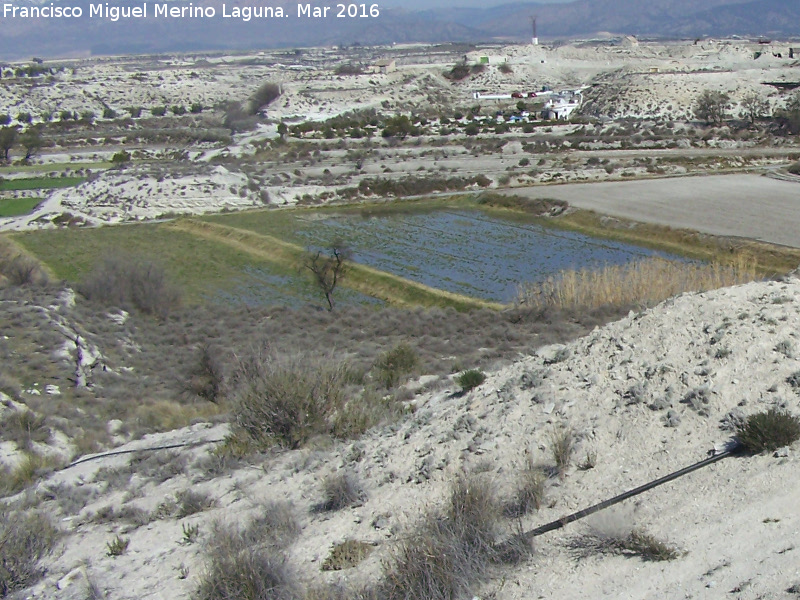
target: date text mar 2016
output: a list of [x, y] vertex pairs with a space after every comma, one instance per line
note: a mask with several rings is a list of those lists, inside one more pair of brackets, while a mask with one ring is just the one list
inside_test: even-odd
[[297, 7], [297, 14], [298, 18], [327, 18], [330, 16], [334, 16], [338, 18], [375, 18], [380, 16], [379, 4], [337, 4], [334, 6], [313, 6], [307, 3], [306, 4], [300, 3]]

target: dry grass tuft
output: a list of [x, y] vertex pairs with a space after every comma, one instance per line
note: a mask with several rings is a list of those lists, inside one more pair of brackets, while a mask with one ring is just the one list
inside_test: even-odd
[[10, 510], [5, 505], [0, 505], [0, 597], [4, 598], [12, 592], [26, 588], [38, 581], [43, 574], [43, 570], [39, 565], [39, 561], [51, 552], [60, 534], [48, 517], [38, 512], [23, 513]]
[[597, 530], [593, 530], [573, 541], [573, 548], [578, 551], [581, 556], [595, 553], [606, 554], [619, 554], [633, 556], [638, 556], [647, 561], [664, 561], [677, 559], [680, 553], [673, 547], [659, 540], [649, 533], [639, 530], [632, 530], [624, 534], [613, 534]]
[[355, 540], [348, 540], [338, 544], [332, 548], [330, 553], [323, 563], [321, 569], [324, 571], [335, 571], [342, 570], [356, 566], [364, 560], [373, 551], [373, 545], [368, 543]]
[[564, 475], [570, 463], [574, 449], [574, 437], [572, 429], [563, 426], [554, 427], [549, 433], [550, 448], [555, 464], [556, 471], [560, 476]]
[[58, 462], [52, 457], [43, 456], [33, 451], [27, 451], [19, 464], [12, 468], [10, 468], [0, 462], [0, 497], [14, 494], [24, 489], [51, 471], [58, 466]]
[[323, 487], [324, 501], [314, 508], [318, 511], [334, 511], [361, 504], [364, 500], [365, 495], [360, 485], [354, 476], [346, 471], [339, 471], [326, 477], [323, 482]]
[[245, 528], [217, 523], [213, 525], [206, 549], [206, 569], [193, 596], [193, 600], [291, 600], [302, 597], [301, 587], [292, 571], [286, 563], [284, 548], [292, 540], [274, 527], [275, 523], [268, 519], [255, 521]]
[[746, 283], [758, 279], [755, 262], [739, 254], [731, 265], [725, 265], [717, 263], [707, 264], [679, 263], [657, 258], [651, 258], [619, 266], [608, 266], [598, 271], [587, 269], [564, 271], [558, 276], [539, 283], [522, 284], [518, 289], [516, 304], [530, 309], [555, 308], [566, 310], [581, 310], [609, 306], [620, 306], [636, 304], [653, 304], [685, 292], [697, 292]]
[[414, 600], [447, 599], [472, 596], [474, 584], [485, 575], [490, 565], [499, 556], [495, 546], [500, 510], [487, 481], [474, 477], [460, 477], [453, 483], [447, 504], [442, 511], [428, 513], [418, 525], [398, 546], [385, 566], [384, 578], [376, 592], [377, 597], [388, 600]]
[[547, 479], [547, 474], [529, 458], [525, 467], [521, 472], [515, 492], [509, 502], [505, 505], [503, 510], [505, 515], [512, 518], [518, 518], [539, 509], [543, 504], [545, 496], [545, 486]]

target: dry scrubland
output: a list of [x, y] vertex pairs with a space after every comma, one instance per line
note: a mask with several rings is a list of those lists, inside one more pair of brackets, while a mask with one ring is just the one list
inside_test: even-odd
[[[500, 188], [714, 172], [760, 171], [780, 167], [800, 154], [793, 138], [768, 118], [791, 102], [793, 91], [763, 84], [794, 81], [796, 61], [780, 43], [767, 46], [740, 41], [658, 44], [613, 40], [604, 43], [540, 46], [357, 48], [339, 51], [264, 52], [245, 55], [191, 55], [49, 62], [41, 66], [49, 72], [37, 77], [3, 77], [0, 106], [6, 106], [11, 124], [41, 130], [43, 142], [28, 162], [7, 173], [10, 178], [32, 172], [53, 177], [78, 172], [89, 179], [76, 187], [38, 194], [45, 201], [29, 215], [0, 218], [0, 229], [17, 229], [136, 221], [170, 215], [267, 206], [319, 203], [374, 196], [401, 195], [487, 186]], [[573, 123], [496, 123], [495, 111], [516, 112], [518, 101], [475, 101], [471, 94], [585, 87], [586, 103]], [[710, 126], [694, 118], [695, 104], [706, 90], [730, 95], [729, 120]], [[490, 61], [457, 82], [444, 76], [466, 55], [468, 66], [487, 55]], [[370, 72], [379, 58], [395, 58], [396, 71]], [[133, 161], [108, 170], [111, 159], [124, 148]], [[760, 106], [752, 124], [743, 112], [751, 96]], [[10, 153], [17, 162], [25, 150], [18, 143]], [[524, 98], [525, 108], [535, 112], [539, 104]], [[466, 173], [482, 180], [455, 182]], [[269, 86], [281, 93], [277, 98], [263, 92]], [[32, 192], [17, 191], [12, 196], [32, 196]]]
[[[796, 570], [795, 447], [783, 448], [797, 433], [797, 421], [768, 423], [745, 435], [749, 414], [798, 414], [800, 281], [792, 279], [685, 295], [589, 331], [618, 313], [581, 311], [582, 317], [550, 310], [491, 313], [360, 311], [297, 313], [286, 309], [252, 312], [175, 308], [162, 318], [105, 307], [51, 287], [6, 288], [1, 301], [10, 326], [0, 345], [14, 372], [3, 371], [4, 524], [0, 532], [6, 558], [0, 576], [6, 594], [18, 589], [49, 598], [256, 597], [265, 590], [285, 598], [383, 598], [572, 596], [656, 598], [738, 588], [737, 597], [789, 597], [800, 583]], [[762, 435], [778, 440], [768, 453], [731, 458], [640, 497], [587, 522], [523, 543], [515, 535], [696, 461], [733, 440]], [[71, 457], [114, 446], [126, 453], [65, 465]]]
[[[695, 597], [792, 598], [800, 592], [797, 564], [797, 438], [800, 389], [800, 280], [750, 281], [796, 267], [797, 252], [739, 239], [723, 239], [576, 211], [559, 202], [491, 198], [495, 210], [531, 209], [566, 228], [675, 249], [713, 261], [704, 267], [650, 261], [600, 273], [568, 272], [540, 285], [522, 287], [515, 306], [459, 312], [453, 308], [259, 309], [203, 305], [198, 287], [256, 255], [300, 252], [279, 238], [193, 219], [117, 229], [137, 244], [159, 251], [157, 228], [169, 230], [181, 249], [203, 259], [203, 274], [183, 255], [185, 288], [158, 265], [130, 255], [85, 268], [73, 247], [45, 266], [28, 252], [36, 245], [20, 236], [0, 238], [0, 493], [0, 597], [85, 598], [300, 599]], [[344, 53], [352, 68], [337, 71], [343, 55], [323, 50], [228, 56], [185, 56], [64, 62], [43, 79], [3, 78], [0, 104], [30, 115], [45, 141], [28, 163], [3, 166], [3, 202], [44, 198], [33, 213], [0, 218], [2, 230], [61, 228], [61, 244], [81, 227], [233, 209], [305, 204], [695, 173], [775, 170], [797, 155], [795, 138], [774, 119], [732, 119], [712, 127], [693, 120], [692, 107], [703, 90], [729, 92], [735, 109], [748, 93], [758, 94], [770, 114], [790, 102], [791, 93], [761, 84], [795, 77], [796, 62], [772, 55], [779, 49], [737, 41], [650, 45], [631, 41], [539, 47], [353, 49]], [[582, 115], [572, 124], [538, 123], [509, 129], [491, 116], [516, 104], [481, 103], [483, 121], [469, 122], [473, 93], [575, 87], [592, 83]], [[528, 542], [521, 533], [727, 448], [737, 439], [751, 449], [602, 513]], [[488, 54], [491, 62], [456, 83], [443, 75], [467, 52], [469, 65]], [[390, 52], [399, 62], [395, 73], [352, 74]], [[100, 229], [80, 252], [100, 255], [109, 229]], [[51, 191], [56, 181], [74, 176], [86, 181]], [[360, 270], [363, 286], [376, 285], [379, 276]]]

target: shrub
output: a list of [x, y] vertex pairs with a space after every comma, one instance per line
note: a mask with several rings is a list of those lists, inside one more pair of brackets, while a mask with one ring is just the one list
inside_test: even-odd
[[274, 83], [269, 82], [261, 85], [254, 93], [248, 103], [248, 112], [251, 116], [255, 114], [261, 109], [270, 104], [282, 94], [281, 89], [279, 85]]
[[389, 351], [381, 355], [375, 365], [378, 373], [378, 380], [388, 389], [395, 387], [399, 382], [402, 376], [409, 374], [415, 369], [419, 361], [419, 358], [415, 350], [405, 343], [401, 343]]
[[47, 274], [36, 260], [28, 256], [20, 254], [16, 254], [9, 256], [0, 256], [0, 274], [6, 278], [11, 285], [18, 286], [22, 286], [36, 284], [46, 284], [48, 280]]
[[190, 394], [216, 404], [220, 400], [223, 392], [224, 372], [224, 366], [221, 356], [222, 350], [207, 343], [201, 346], [198, 351], [195, 366], [190, 372], [184, 384], [184, 389]]
[[785, 411], [772, 408], [765, 412], [750, 415], [744, 422], [737, 426], [736, 438], [746, 451], [753, 453], [772, 451], [791, 444], [800, 439], [800, 419]]
[[276, 443], [289, 448], [298, 448], [312, 436], [331, 432], [332, 416], [346, 404], [345, 386], [347, 375], [346, 366], [331, 359], [317, 360], [298, 355], [286, 357], [274, 355], [264, 348], [239, 361], [232, 374], [231, 413], [235, 427], [243, 432], [259, 447], [268, 447]]
[[319, 511], [336, 511], [359, 504], [363, 501], [364, 497], [363, 491], [353, 475], [345, 471], [340, 471], [326, 477], [323, 482], [324, 501], [315, 507]]
[[363, 70], [361, 66], [356, 64], [350, 63], [343, 63], [337, 67], [333, 72], [337, 75], [358, 75], [363, 74]]
[[7, 411], [5, 417], [0, 421], [0, 425], [6, 440], [14, 441], [19, 449], [24, 450], [31, 449], [32, 442], [47, 442], [50, 436], [50, 429], [46, 424], [45, 416], [34, 412], [26, 408], [22, 410], [15, 410]]
[[128, 309], [133, 308], [145, 313], [165, 317], [180, 305], [181, 297], [180, 290], [169, 281], [166, 271], [159, 265], [148, 260], [128, 257], [110, 257], [98, 265], [78, 286], [78, 291], [88, 299], [99, 303]]
[[43, 570], [39, 565], [39, 561], [51, 552], [59, 536], [59, 532], [48, 517], [38, 512], [25, 513], [9, 510], [5, 505], [0, 505], [0, 598], [4, 598], [9, 594], [28, 587], [37, 582], [43, 576]]
[[459, 81], [465, 78], [470, 75], [470, 66], [463, 62], [455, 65], [448, 71], [444, 73], [445, 77], [453, 81]]
[[55, 464], [53, 459], [41, 455], [35, 452], [29, 451], [24, 454], [23, 459], [13, 468], [8, 468], [0, 462], [0, 496], [7, 496], [18, 492], [24, 489], [30, 485], [40, 477], [51, 471]]
[[513, 73], [513, 69], [510, 65], [506, 63], [501, 63], [503, 64], [499, 65], [498, 70], [502, 73], [507, 75]]
[[102, 115], [104, 119], [112, 119], [116, 118], [117, 114], [113, 109], [109, 107], [104, 107]]
[[468, 392], [482, 384], [486, 380], [486, 375], [482, 372], [476, 369], [472, 369], [465, 371], [456, 377], [456, 382], [461, 388], [463, 393]]
[[473, 476], [459, 478], [452, 485], [448, 501], [442, 511], [428, 513], [416, 528], [395, 549], [386, 565], [383, 580], [379, 585], [378, 597], [390, 600], [408, 600], [449, 599], [472, 596], [472, 586], [487, 572], [492, 560], [496, 558], [495, 542], [499, 517], [499, 508], [488, 483]]
[[111, 159], [111, 163], [116, 166], [121, 166], [131, 161], [131, 154], [126, 151], [122, 150], [117, 152], [113, 155]]
[[789, 166], [787, 169], [788, 172], [794, 175], [800, 175], [800, 161], [798, 161]]
[[160, 117], [165, 115], [167, 110], [166, 106], [156, 106], [158, 107], [153, 107], [150, 112], [153, 116], [157, 116]]

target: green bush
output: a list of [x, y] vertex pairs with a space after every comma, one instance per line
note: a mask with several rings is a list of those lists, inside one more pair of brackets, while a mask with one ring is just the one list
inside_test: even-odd
[[758, 453], [775, 450], [791, 444], [800, 439], [800, 419], [785, 411], [773, 408], [765, 412], [750, 415], [745, 422], [737, 426], [736, 437], [745, 450], [752, 453]]
[[792, 174], [796, 175], [800, 175], [800, 161], [794, 163], [787, 168], [787, 171]]
[[476, 369], [473, 369], [462, 372], [459, 376], [456, 377], [456, 382], [461, 388], [463, 392], [467, 392], [481, 385], [486, 380], [486, 375], [482, 372]]
[[401, 343], [391, 350], [381, 355], [375, 365], [378, 374], [378, 378], [382, 385], [388, 389], [395, 387], [403, 376], [410, 374], [417, 366], [419, 362], [419, 358], [415, 350], [405, 343]]

